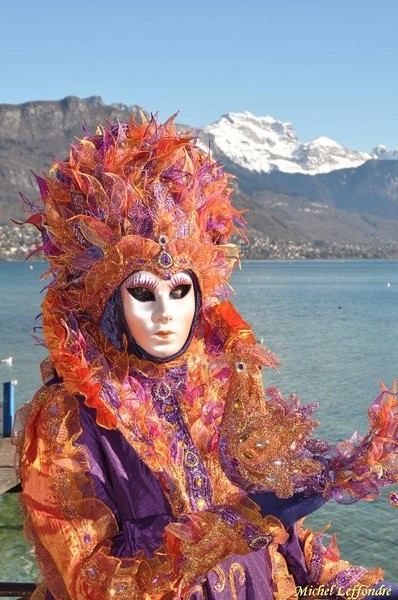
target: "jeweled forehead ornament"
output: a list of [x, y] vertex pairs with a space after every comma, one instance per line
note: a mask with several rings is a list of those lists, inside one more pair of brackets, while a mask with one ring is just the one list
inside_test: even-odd
[[164, 275], [164, 279], [168, 280], [171, 279], [171, 274], [168, 269], [172, 268], [174, 264], [174, 260], [172, 256], [165, 248], [165, 247], [168, 242], [168, 237], [162, 234], [158, 237], [158, 242], [161, 247], [160, 251], [157, 258], [157, 262], [160, 267], [165, 270]]

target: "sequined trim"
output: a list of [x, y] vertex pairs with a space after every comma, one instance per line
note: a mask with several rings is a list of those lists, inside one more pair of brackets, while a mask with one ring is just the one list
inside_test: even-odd
[[236, 581], [235, 574], [238, 573], [238, 577], [237, 582], [239, 586], [244, 586], [246, 579], [244, 567], [238, 562], [233, 562], [229, 569], [228, 578], [232, 596], [232, 600], [238, 600], [238, 595], [236, 585]]
[[150, 390], [154, 403], [155, 408], [159, 416], [174, 426], [173, 440], [171, 444], [176, 456], [178, 446], [183, 452], [183, 465], [188, 494], [192, 510], [204, 510], [212, 505], [212, 495], [210, 478], [203, 460], [190, 435], [179, 406], [178, 399], [185, 391], [187, 371], [185, 364], [181, 367], [170, 369], [161, 381], [155, 381], [136, 373], [135, 377], [140, 380], [145, 388]]
[[[197, 585], [191, 589], [185, 597], [185, 600], [206, 600], [206, 597], [203, 590], [202, 586], [198, 585]], [[198, 597], [197, 593], [198, 594], [200, 595]]]
[[228, 506], [218, 506], [212, 508], [212, 511], [220, 515], [225, 522], [234, 527], [238, 528], [241, 532], [242, 536], [245, 540], [250, 548], [255, 551], [266, 547], [271, 543], [273, 539], [272, 535], [264, 533], [261, 529], [248, 521], [242, 514], [232, 507]]
[[215, 566], [212, 570], [216, 575], [218, 577], [218, 581], [214, 582], [213, 584], [214, 588], [217, 592], [221, 593], [224, 591], [226, 583], [226, 578], [225, 574], [223, 570], [220, 566]]

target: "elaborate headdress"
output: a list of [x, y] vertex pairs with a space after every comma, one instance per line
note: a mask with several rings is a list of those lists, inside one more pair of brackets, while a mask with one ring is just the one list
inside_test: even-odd
[[[148, 270], [165, 279], [182, 270], [193, 272], [198, 280], [205, 313], [225, 298], [228, 292], [228, 279], [238, 256], [236, 246], [229, 243], [231, 234], [244, 224], [241, 214], [231, 205], [230, 178], [210, 156], [196, 147], [191, 133], [177, 131], [173, 117], [162, 125], [154, 118], [139, 123], [133, 118], [126, 124], [111, 125], [100, 129], [94, 137], [88, 135], [71, 146], [68, 160], [55, 162], [48, 176], [38, 177], [42, 206], [27, 221], [41, 230], [43, 241], [36, 251], [43, 251], [50, 264], [53, 280], [49, 285], [43, 305], [43, 331], [53, 364], [71, 393], [81, 392], [88, 398], [98, 396], [101, 378], [94, 375], [105, 366], [95, 351], [97, 337], [101, 337], [98, 322], [111, 295], [129, 274], [137, 270]], [[230, 309], [234, 330], [249, 336], [246, 324], [240, 320], [241, 328], [237, 327], [237, 314]], [[220, 315], [225, 321], [225, 307], [221, 307]]]
[[51, 172], [55, 177], [38, 178], [44, 209], [29, 220], [38, 226], [44, 236], [41, 247], [50, 263], [57, 287], [72, 310], [78, 308], [99, 315], [113, 290], [133, 271], [147, 269], [165, 279], [178, 270], [192, 270], [197, 276], [204, 298], [223, 297], [232, 266], [237, 258], [236, 248], [228, 242], [233, 230], [244, 223], [240, 213], [231, 206], [229, 179], [218, 163], [194, 146], [192, 135], [187, 132], [177, 132], [173, 118], [160, 125], [155, 118], [139, 124], [132, 118], [128, 124], [103, 128], [96, 136], [88, 136], [71, 146], [69, 159], [53, 165]]

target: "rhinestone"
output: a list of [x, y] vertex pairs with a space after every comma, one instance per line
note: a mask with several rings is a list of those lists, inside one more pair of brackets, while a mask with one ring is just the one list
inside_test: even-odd
[[199, 509], [204, 509], [206, 506], [206, 502], [203, 498], [199, 498], [197, 501], [197, 505]]
[[397, 508], [398, 508], [398, 493], [394, 492], [391, 492], [388, 497], [389, 502], [392, 507]]
[[256, 442], [255, 446], [261, 448], [265, 447], [265, 446], [269, 445], [269, 440], [262, 440], [264, 441], [260, 441]]
[[253, 454], [250, 452], [244, 451], [246, 452], [242, 452], [242, 455], [246, 458], [250, 460], [253, 459]]
[[75, 511], [73, 507], [71, 506], [67, 506], [65, 510], [65, 512], [68, 518], [73, 518], [75, 515]]
[[199, 460], [196, 454], [189, 450], [185, 452], [184, 463], [187, 468], [191, 469], [195, 468], [198, 464]]
[[254, 550], [258, 550], [267, 546], [268, 546], [271, 540], [271, 536], [264, 534], [260, 534], [253, 538], [248, 544], [250, 548]]
[[165, 400], [171, 396], [171, 388], [167, 383], [163, 382], [158, 382], [152, 386], [152, 394], [155, 399], [161, 400]]
[[167, 269], [173, 266], [174, 262], [172, 257], [169, 253], [164, 250], [162, 250], [159, 254], [157, 261], [158, 263], [161, 268]]

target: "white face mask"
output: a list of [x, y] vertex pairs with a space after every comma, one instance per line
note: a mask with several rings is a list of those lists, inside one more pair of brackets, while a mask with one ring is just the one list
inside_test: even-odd
[[128, 277], [121, 286], [121, 295], [125, 318], [130, 332], [136, 343], [150, 355], [159, 358], [168, 358], [181, 350], [188, 338], [195, 313], [195, 296], [193, 283], [191, 277], [185, 272], [176, 273], [168, 282], [147, 271], [139, 271]]

